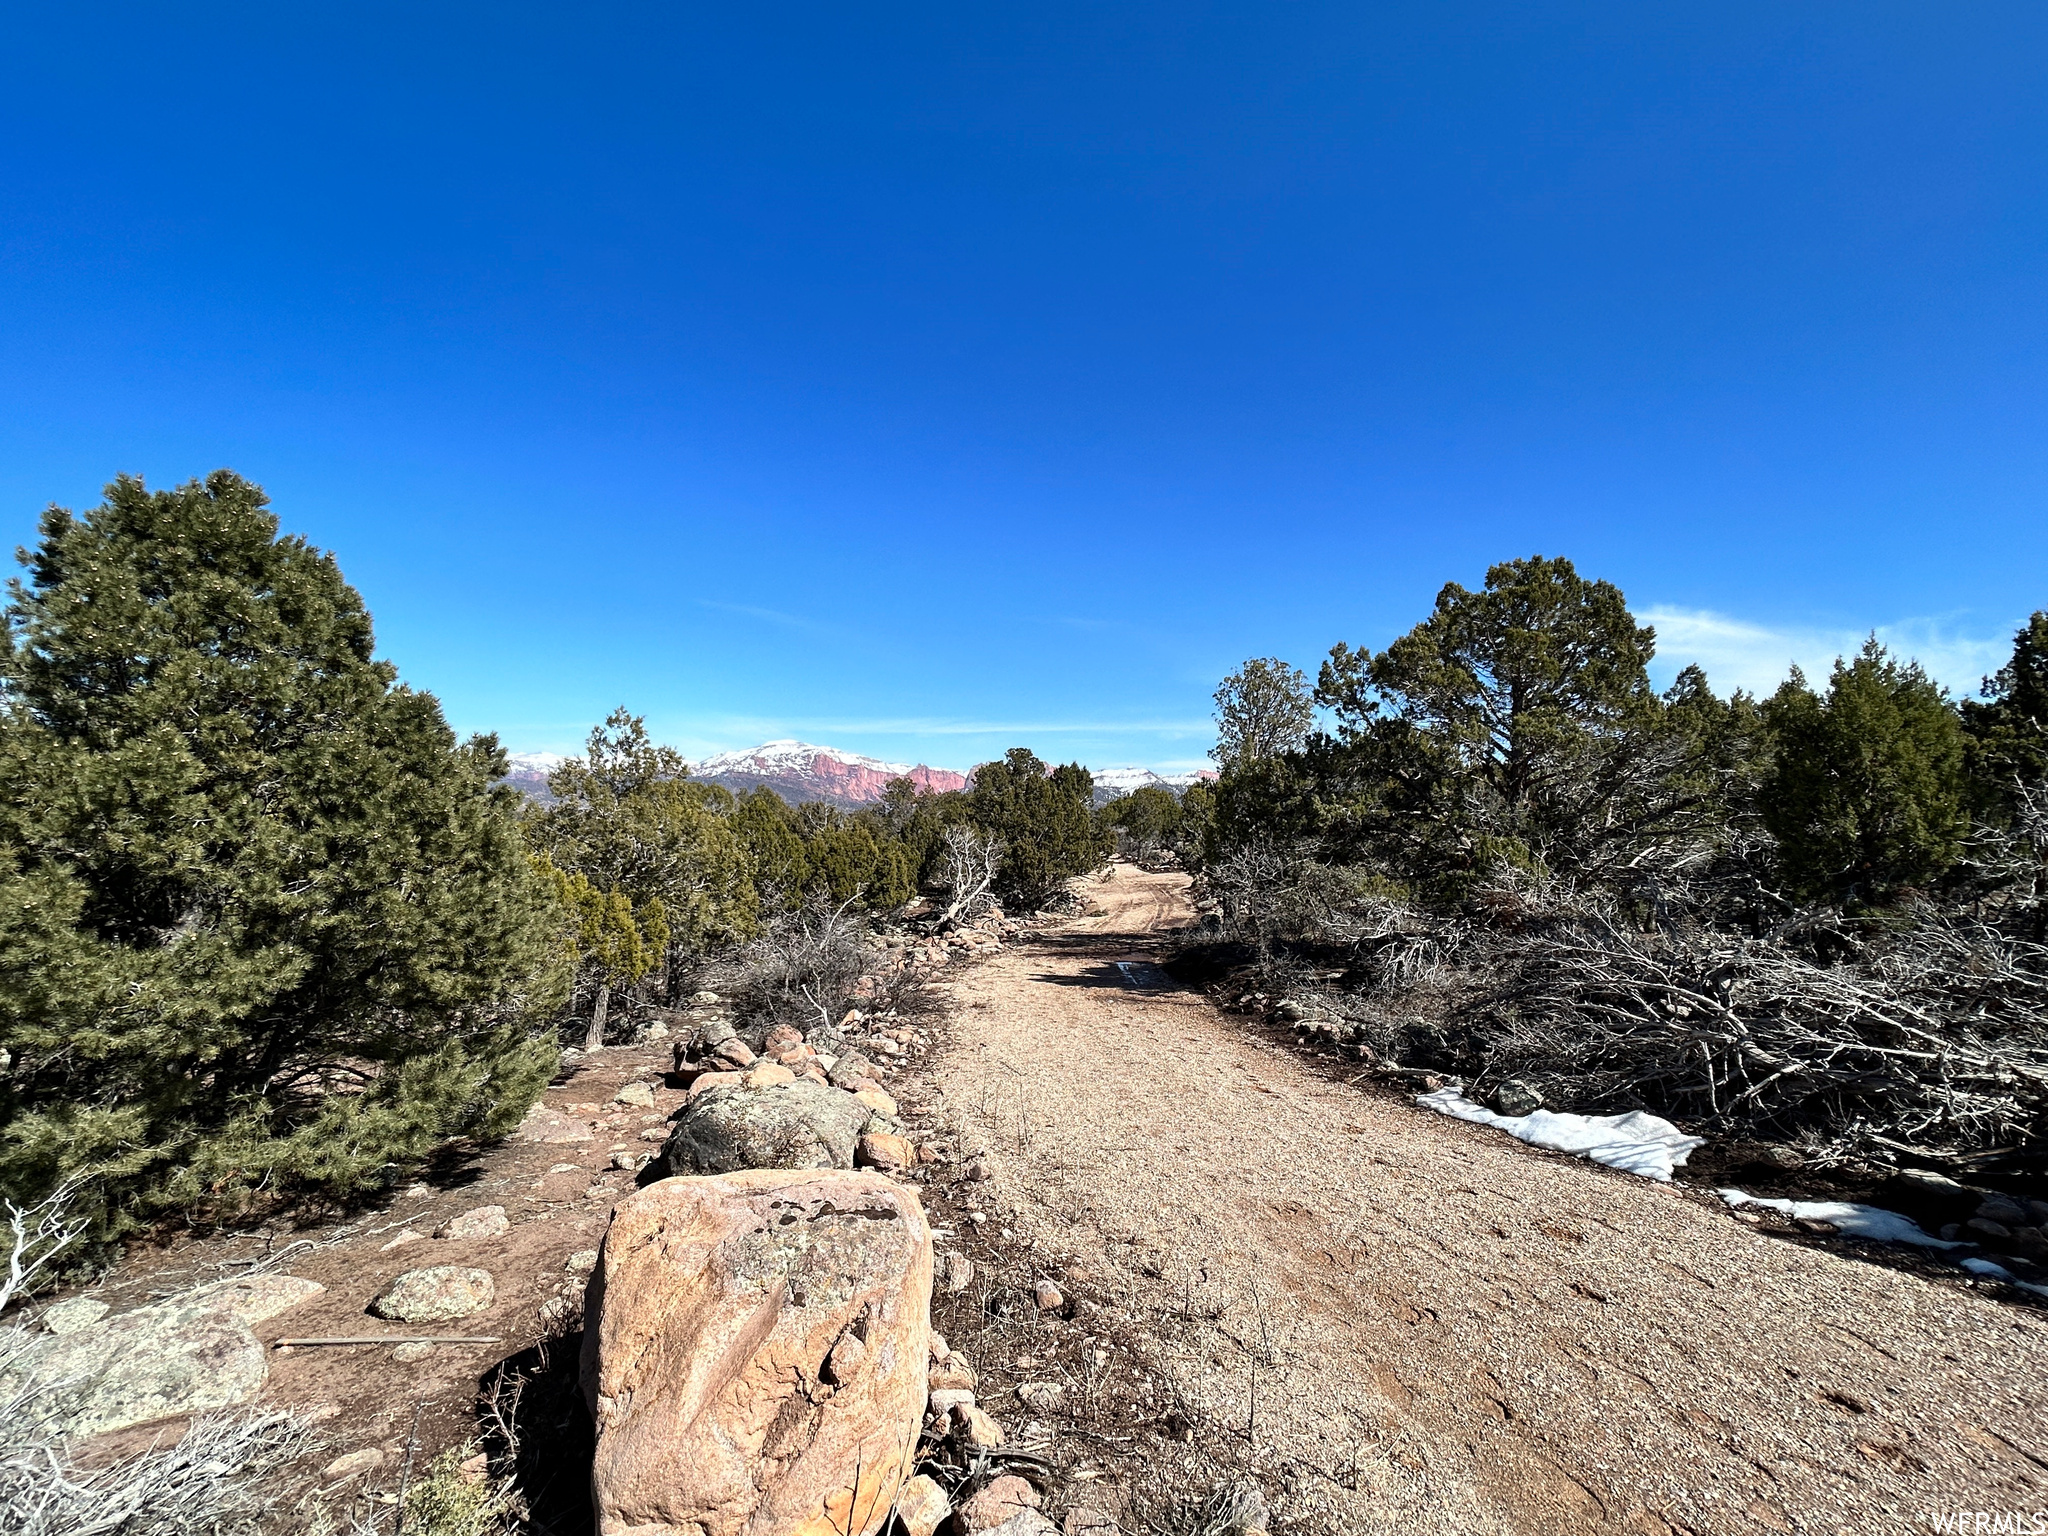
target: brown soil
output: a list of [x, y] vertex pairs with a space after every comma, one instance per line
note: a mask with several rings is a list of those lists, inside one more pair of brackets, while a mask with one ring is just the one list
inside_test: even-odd
[[1020, 941], [952, 982], [960, 1007], [951, 1042], [928, 1067], [964, 1150], [987, 1149], [995, 1179], [976, 1194], [996, 1218], [976, 1234], [979, 1249], [1009, 1247], [1020, 1276], [1059, 1254], [1100, 1304], [1098, 1329], [1119, 1321], [1149, 1337], [1163, 1378], [1122, 1407], [1133, 1433], [1166, 1445], [1193, 1433], [1217, 1462], [1254, 1467], [1275, 1503], [1275, 1531], [1736, 1532], [1928, 1531], [1940, 1513], [2048, 1507], [2048, 1313], [1991, 1302], [1960, 1282], [1857, 1261], [1847, 1249], [1774, 1240], [1693, 1193], [1526, 1148], [1496, 1132], [1435, 1116], [1384, 1090], [1346, 1084], [1230, 1021], [1197, 993], [1132, 987], [1116, 961], [1155, 958], [1160, 933], [1187, 921], [1186, 877], [1119, 868], [1090, 890], [1098, 912]]

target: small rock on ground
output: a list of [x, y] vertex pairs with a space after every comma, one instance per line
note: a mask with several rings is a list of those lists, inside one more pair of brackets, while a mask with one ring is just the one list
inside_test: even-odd
[[1058, 1529], [1039, 1511], [1026, 1509], [1019, 1511], [1001, 1525], [989, 1528], [976, 1536], [1059, 1536]]
[[984, 1411], [971, 1403], [956, 1406], [953, 1410], [956, 1434], [968, 1445], [980, 1449], [993, 1449], [1004, 1444], [1004, 1434], [999, 1424]]
[[895, 1514], [908, 1536], [931, 1536], [952, 1511], [946, 1493], [931, 1477], [920, 1475], [909, 1480], [899, 1492], [895, 1505]]
[[1258, 1485], [1247, 1478], [1238, 1478], [1218, 1485], [1204, 1502], [1199, 1521], [1202, 1530], [1221, 1536], [1264, 1536], [1271, 1519], [1267, 1503]]
[[1049, 1413], [1058, 1409], [1065, 1401], [1065, 1389], [1061, 1384], [1053, 1382], [1025, 1382], [1016, 1388], [1017, 1396], [1027, 1407], [1038, 1413]]
[[387, 1320], [417, 1323], [452, 1321], [487, 1309], [494, 1300], [494, 1281], [488, 1272], [478, 1268], [448, 1265], [426, 1267], [407, 1271], [394, 1278], [370, 1304], [371, 1313]]
[[1496, 1085], [1488, 1099], [1491, 1108], [1500, 1115], [1511, 1117], [1525, 1116], [1543, 1108], [1545, 1103], [1541, 1095], [1520, 1079], [1507, 1079]]
[[335, 1459], [324, 1468], [322, 1477], [330, 1480], [351, 1477], [378, 1468], [385, 1459], [381, 1450], [370, 1448], [347, 1453]]
[[905, 1137], [879, 1132], [870, 1132], [860, 1136], [856, 1142], [855, 1165], [868, 1167], [893, 1175], [900, 1174], [913, 1164], [915, 1155], [910, 1142]]
[[594, 1135], [588, 1125], [537, 1103], [522, 1122], [517, 1132], [518, 1138], [527, 1143], [560, 1144], [590, 1141]]
[[497, 1205], [490, 1205], [472, 1209], [451, 1219], [435, 1230], [434, 1236], [438, 1239], [457, 1240], [483, 1239], [503, 1235], [510, 1226], [504, 1207]]
[[961, 1517], [967, 1531], [971, 1533], [997, 1529], [1023, 1510], [1036, 1510], [1041, 1502], [1037, 1491], [1023, 1478], [1012, 1474], [997, 1477], [969, 1498], [962, 1508]]

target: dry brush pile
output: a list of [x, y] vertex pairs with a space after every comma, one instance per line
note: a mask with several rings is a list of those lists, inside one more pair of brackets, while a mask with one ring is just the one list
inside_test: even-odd
[[[1479, 1086], [1517, 1078], [1554, 1106], [1600, 1113], [1646, 1108], [1725, 1135], [1800, 1142], [1821, 1164], [1884, 1152], [1963, 1160], [2048, 1144], [2048, 947], [2035, 938], [2032, 899], [1941, 905], [1923, 898], [1862, 919], [1824, 908], [1782, 910], [1770, 924], [1716, 922], [1727, 890], [1672, 868], [1628, 885], [1583, 887], [1507, 871], [1480, 889], [1454, 914], [1433, 914], [1405, 904], [1370, 881], [1270, 847], [1244, 851], [1208, 873], [1205, 936], [1253, 949], [1252, 984], [1269, 1003], [1292, 995], [1288, 1014], [1382, 1065], [1458, 1072]], [[1342, 987], [1316, 994], [1316, 983], [1342, 978]]]

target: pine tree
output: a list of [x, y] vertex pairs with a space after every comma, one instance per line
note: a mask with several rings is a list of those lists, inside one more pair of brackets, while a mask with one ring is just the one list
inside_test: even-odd
[[1226, 769], [1267, 759], [1300, 748], [1313, 724], [1315, 704], [1304, 673], [1277, 658], [1251, 658], [1214, 690], [1218, 731], [1215, 760]]
[[1797, 668], [1765, 708], [1773, 740], [1773, 765], [1761, 789], [1764, 822], [1779, 840], [1781, 865], [1789, 889], [1803, 896], [1858, 902], [1881, 901], [1901, 887], [1923, 884], [1945, 873], [1958, 858], [1968, 826], [1963, 777], [1964, 740], [1957, 712], [1917, 663], [1897, 663], [1873, 637], [1853, 661], [1837, 661], [1825, 697], [1815, 693]]
[[381, 1184], [448, 1137], [502, 1135], [536, 1098], [556, 1062], [552, 1042], [535, 1031], [562, 996], [551, 901], [527, 864], [502, 752], [489, 736], [458, 745], [432, 697], [398, 685], [392, 666], [374, 659], [370, 618], [330, 557], [279, 531], [260, 489], [227, 471], [161, 493], [123, 476], [83, 518], [53, 506], [8, 598], [0, 761], [10, 787], [0, 816], [0, 1191], [19, 1200], [78, 1172], [92, 1176], [101, 1234], [183, 1204], [230, 1204], [255, 1187], [345, 1197]]
[[554, 891], [559, 906], [571, 916], [565, 949], [570, 964], [590, 977], [595, 995], [583, 1047], [587, 1051], [602, 1048], [613, 990], [630, 986], [656, 967], [671, 939], [666, 909], [658, 897], [650, 900], [643, 912], [636, 913], [630, 900], [619, 890], [601, 890], [580, 873], [561, 870], [543, 855], [535, 855], [535, 866]]
[[[583, 877], [601, 898], [618, 897], [645, 931], [652, 906], [661, 907], [664, 941], [653, 950], [656, 964], [665, 965], [670, 991], [693, 959], [751, 936], [756, 927], [758, 905], [751, 861], [735, 822], [733, 797], [721, 786], [688, 782], [686, 764], [674, 750], [652, 744], [642, 719], [621, 708], [591, 732], [584, 756], [563, 762], [548, 778], [553, 803], [530, 812], [531, 841], [560, 869]], [[593, 995], [593, 1019], [587, 1038], [601, 1044], [602, 1022], [618, 982], [612, 972], [587, 962], [581, 972]]]

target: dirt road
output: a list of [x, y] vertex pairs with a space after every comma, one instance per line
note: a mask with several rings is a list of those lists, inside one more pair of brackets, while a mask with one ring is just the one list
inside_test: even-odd
[[1092, 891], [1105, 916], [1075, 921], [973, 968], [959, 980], [960, 1027], [937, 1073], [957, 1118], [990, 1148], [1005, 1218], [1077, 1257], [1144, 1316], [1174, 1319], [1163, 1367], [1209, 1425], [1255, 1454], [1284, 1531], [1929, 1532], [1943, 1513], [2048, 1509], [2048, 1317], [1763, 1236], [1663, 1185], [1533, 1153], [1496, 1132], [1444, 1119], [1385, 1094], [1330, 1081], [1184, 991], [1132, 989], [1114, 962], [1145, 957], [1157, 929], [1186, 919], [1185, 879], [1120, 868]]

